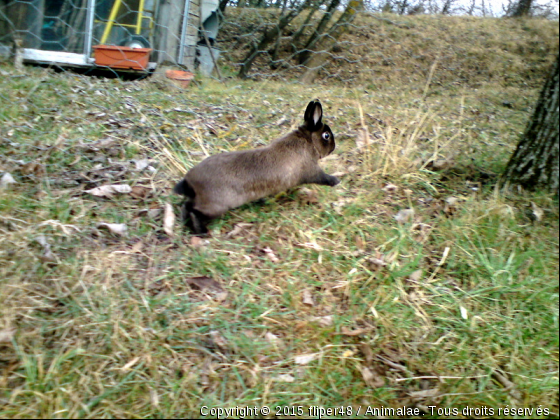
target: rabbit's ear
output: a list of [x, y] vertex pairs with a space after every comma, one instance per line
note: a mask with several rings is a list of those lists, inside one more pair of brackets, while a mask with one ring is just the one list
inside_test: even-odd
[[315, 100], [310, 102], [307, 107], [304, 116], [304, 120], [308, 129], [313, 130], [321, 123], [322, 117], [322, 107], [319, 101]]

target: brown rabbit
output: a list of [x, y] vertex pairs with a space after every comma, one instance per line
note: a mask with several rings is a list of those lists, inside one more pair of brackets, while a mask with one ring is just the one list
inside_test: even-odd
[[182, 210], [183, 218], [195, 234], [207, 234], [207, 222], [238, 206], [288, 189], [306, 183], [334, 186], [341, 182], [337, 177], [326, 174], [318, 165], [318, 160], [330, 154], [335, 148], [335, 139], [330, 127], [322, 122], [322, 106], [317, 99], [309, 103], [304, 114], [304, 123], [294, 131], [274, 141], [270, 145], [256, 149], [223, 153], [209, 157], [191, 169], [175, 187], [173, 192], [186, 196]]

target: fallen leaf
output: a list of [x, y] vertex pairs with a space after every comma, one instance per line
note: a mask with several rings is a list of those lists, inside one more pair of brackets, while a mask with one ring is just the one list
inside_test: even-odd
[[77, 155], [75, 158], [68, 166], [73, 166], [80, 162], [81, 160], [81, 155]]
[[414, 235], [414, 239], [419, 242], [422, 243], [426, 242], [429, 238], [433, 228], [431, 225], [424, 223], [415, 223], [411, 228], [412, 231]]
[[317, 192], [308, 188], [303, 187], [305, 188], [301, 188], [298, 192], [298, 197], [300, 197], [302, 202], [306, 203], [307, 204], [316, 204], [319, 202], [317, 194]]
[[160, 208], [152, 208], [147, 210], [147, 213], [150, 218], [154, 219], [160, 215], [162, 211], [162, 209]]
[[173, 227], [174, 227], [175, 220], [175, 216], [172, 205], [169, 203], [165, 203], [164, 208], [163, 227], [166, 234], [171, 237], [174, 235]]
[[317, 358], [317, 354], [306, 354], [302, 355], [299, 355], [294, 357], [294, 362], [297, 364], [301, 365], [305, 365], [309, 363]]
[[210, 241], [207, 239], [203, 239], [197, 236], [192, 236], [189, 240], [190, 245], [194, 248], [200, 248], [206, 246], [210, 244]]
[[25, 164], [21, 167], [21, 172], [25, 175], [43, 176], [46, 172], [44, 165], [34, 162], [30, 162]]
[[369, 145], [372, 141], [368, 131], [366, 130], [368, 129], [359, 129], [356, 136], [355, 140], [357, 148], [360, 152], [364, 147], [369, 147]]
[[421, 269], [415, 271], [409, 275], [408, 279], [413, 282], [417, 282], [421, 279], [423, 272]]
[[383, 187], [383, 191], [390, 194], [394, 193], [398, 191], [398, 186], [394, 185], [396, 184], [389, 183]]
[[302, 294], [302, 298], [303, 304], [312, 307], [315, 305], [310, 291], [308, 290], [304, 290]]
[[367, 364], [371, 364], [373, 361], [373, 352], [370, 345], [367, 343], [360, 343], [359, 348], [362, 353], [364, 356], [367, 363]]
[[155, 170], [156, 169], [149, 165], [151, 165], [152, 161], [147, 159], [144, 159], [140, 160], [133, 160], [131, 161], [135, 164], [135, 168], [137, 171], [141, 171], [147, 168], [150, 172], [154, 172]]
[[343, 326], [341, 328], [341, 332], [339, 333], [330, 333], [333, 335], [358, 336], [369, 332], [373, 329], [371, 328], [361, 328], [354, 330], [349, 330], [347, 327]]
[[159, 397], [156, 390], [152, 389], [150, 389], [150, 400], [152, 404], [153, 407], [158, 408], [159, 406]]
[[342, 358], [348, 358], [354, 356], [355, 352], [353, 350], [347, 349], [342, 354]]
[[365, 243], [361, 236], [360, 235], [356, 235], [355, 238], [356, 248], [357, 246], [358, 250], [363, 251], [365, 250]]
[[415, 400], [420, 400], [422, 399], [436, 397], [440, 395], [440, 392], [438, 387], [436, 387], [436, 388], [424, 390], [416, 391], [409, 392], [409, 395]]
[[316, 243], [318, 242], [314, 241], [312, 242], [303, 243], [297, 244], [297, 245], [304, 248], [311, 249], [318, 251], [322, 251], [324, 250], [322, 246]]
[[275, 124], [279, 126], [283, 124], [288, 121], [285, 116], [282, 116], [280, 119], [275, 122]]
[[43, 246], [44, 252], [42, 256], [41, 255], [41, 260], [48, 262], [55, 261], [56, 261], [56, 256], [52, 253], [50, 245], [44, 235], [40, 235], [35, 238], [35, 239], [39, 244]]
[[228, 295], [228, 293], [227, 291], [223, 291], [223, 292], [216, 293], [215, 298], [216, 301], [220, 302], [224, 302], [226, 299]]
[[302, 330], [306, 328], [307, 328], [308, 322], [304, 320], [300, 320], [298, 321], [297, 321], [294, 327], [296, 331]]
[[284, 382], [291, 383], [295, 381], [295, 379], [292, 375], [288, 374], [281, 374], [277, 376], [273, 378], [271, 378], [275, 381], [280, 382]]
[[15, 329], [11, 328], [6, 328], [2, 330], [0, 330], [0, 343], [10, 343], [15, 333]]
[[353, 199], [349, 198], [342, 198], [337, 201], [331, 203], [331, 205], [336, 212], [340, 214], [344, 213], [343, 212], [343, 208], [349, 204], [350, 202], [354, 201]]
[[150, 189], [146, 187], [140, 186], [133, 186], [131, 189], [130, 195], [134, 198], [136, 198], [143, 199], [143, 198], [147, 197], [150, 192]]
[[101, 223], [97, 226], [106, 228], [113, 233], [121, 236], [126, 234], [127, 228], [126, 224], [122, 223], [118, 224], [112, 223]]
[[134, 253], [138, 253], [142, 250], [143, 246], [144, 245], [142, 241], [137, 241], [131, 248], [131, 252]]
[[425, 167], [430, 170], [436, 171], [440, 171], [451, 167], [455, 164], [453, 159], [438, 159], [436, 160], [432, 160], [427, 163]]
[[140, 357], [135, 357], [124, 365], [120, 370], [126, 371], [128, 370], [140, 360]]
[[185, 282], [194, 289], [201, 291], [207, 289], [220, 292], [224, 291], [222, 287], [218, 282], [211, 278], [206, 276], [200, 276], [198, 277], [191, 277], [186, 279]]
[[269, 259], [273, 262], [275, 262], [275, 263], [280, 261], [273, 251], [272, 250], [271, 248], [267, 247], [265, 248], [262, 249], [262, 250]]
[[241, 222], [243, 223], [236, 223], [231, 231], [226, 234], [227, 239], [228, 238], [233, 237], [240, 234], [242, 232], [246, 230], [254, 224], [250, 223], [245, 223]]
[[332, 326], [333, 322], [333, 317], [332, 315], [328, 315], [326, 316], [319, 316], [311, 318], [311, 321], [317, 321], [321, 326], [326, 327]]
[[129, 193], [133, 190], [129, 185], [123, 184], [117, 184], [113, 185], [106, 185], [94, 188], [89, 190], [85, 190], [84, 192], [91, 194], [95, 196], [111, 198], [115, 193]]
[[363, 367], [361, 368], [362, 378], [363, 378], [365, 383], [372, 388], [377, 388], [381, 387], [385, 385], [385, 380], [367, 367]]
[[459, 198], [455, 197], [447, 197], [444, 201], [444, 208], [443, 210], [445, 214], [450, 215], [454, 214], [457, 210], [459, 204], [461, 200]]
[[214, 344], [223, 349], [227, 348], [228, 344], [227, 340], [217, 331], [213, 330], [214, 331], [210, 331], [210, 335]]
[[453, 196], [445, 198], [445, 202], [450, 206], [457, 206], [457, 205], [460, 201], [460, 199], [456, 197]]
[[532, 211], [532, 215], [533, 215], [536, 221], [541, 221], [544, 215], [544, 211], [540, 208], [533, 202], [531, 202]]
[[13, 184], [17, 183], [13, 177], [10, 173], [4, 173], [4, 174], [0, 179], [0, 189], [6, 188], [7, 187], [11, 184]]
[[498, 371], [494, 371], [491, 376], [499, 382], [505, 389], [509, 391], [509, 393], [513, 398], [519, 402], [523, 400], [523, 394], [516, 388], [514, 383], [507, 378], [504, 374]]
[[77, 232], [78, 232], [82, 231], [77, 227], [73, 225], [60, 223], [58, 220], [47, 220], [41, 223], [37, 226], [50, 226], [62, 229], [63, 233], [67, 235], [71, 235], [72, 233], [72, 229], [73, 229]]
[[394, 216], [395, 220], [399, 223], [403, 224], [412, 221], [414, 216], [414, 210], [412, 209], [402, 209]]
[[379, 258], [369, 258], [366, 260], [368, 264], [370, 269], [377, 271], [386, 266], [388, 266], [386, 262]]

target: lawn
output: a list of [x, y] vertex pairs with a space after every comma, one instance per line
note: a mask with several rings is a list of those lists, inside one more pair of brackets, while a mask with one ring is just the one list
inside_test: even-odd
[[[208, 415], [258, 416], [267, 412], [241, 412], [241, 408], [268, 406], [271, 417], [340, 417], [340, 412], [360, 418], [379, 416], [548, 418], [558, 416], [558, 198], [544, 192], [502, 191], [494, 187], [532, 112], [548, 62], [539, 61], [530, 82], [498, 72], [461, 84], [451, 81], [448, 67], [406, 79], [395, 68], [377, 85], [328, 81], [305, 87], [293, 79], [217, 80], [200, 78], [185, 91], [159, 75], [135, 81], [94, 77], [30, 66], [18, 71], [8, 62], [0, 64], [0, 354], [0, 416], [6, 418], [41, 417], [183, 417]], [[264, 145], [302, 124], [306, 104], [319, 97], [338, 148], [321, 165], [343, 181], [334, 188], [309, 184], [234, 210], [210, 224], [211, 236], [199, 239], [183, 229], [179, 219], [180, 197], [172, 193], [173, 184], [206, 155]], [[110, 192], [98, 187], [119, 185]]]

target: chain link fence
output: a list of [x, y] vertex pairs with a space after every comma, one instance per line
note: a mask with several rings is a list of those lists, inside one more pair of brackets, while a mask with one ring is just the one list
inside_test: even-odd
[[[497, 76], [503, 68], [522, 77], [532, 77], [535, 67], [516, 56], [516, 51], [528, 47], [511, 39], [512, 58], [509, 62], [491, 62], [486, 50], [473, 48], [468, 50], [463, 46], [480, 44], [480, 39], [487, 37], [490, 44], [495, 34], [469, 29], [469, 17], [447, 17], [465, 29], [457, 43], [457, 33], [451, 33], [438, 22], [438, 15], [400, 15], [367, 11], [377, 7], [357, 0], [346, 1], [334, 0], [327, 1], [307, 0], [296, 2], [279, 1], [264, 8], [243, 7], [241, 3], [220, 3], [216, 0], [172, 0], [165, 2], [153, 0], [0, 0], [0, 52], [6, 57], [42, 64], [89, 69], [112, 69], [120, 71], [150, 72], [157, 68], [176, 67], [217, 77], [297, 79], [305, 83], [337, 81], [372, 86], [389, 81], [424, 82], [431, 72], [435, 82], [475, 83]], [[439, 8], [430, 3], [432, 9], [451, 8], [454, 3], [448, 1]], [[548, 47], [535, 41], [536, 54]], [[405, 10], [415, 14], [412, 3]]]

